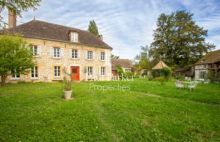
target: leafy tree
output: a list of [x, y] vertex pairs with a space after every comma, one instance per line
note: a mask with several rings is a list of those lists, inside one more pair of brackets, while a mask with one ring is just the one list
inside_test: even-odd
[[120, 65], [116, 65], [118, 74], [121, 79], [123, 77], [121, 76], [125, 73], [124, 72], [121, 66]]
[[164, 77], [165, 80], [169, 80], [172, 74], [172, 70], [168, 67], [163, 67], [160, 71], [160, 75]]
[[[14, 11], [17, 15], [21, 16], [21, 12], [23, 11], [27, 11], [29, 9], [37, 9], [35, 8], [40, 5], [38, 4], [42, 1], [40, 0], [0, 0], [0, 13], [4, 10], [3, 9], [7, 8]], [[5, 21], [4, 23], [2, 16], [0, 15], [0, 27], [1, 29], [2, 25], [5, 25]]]
[[9, 35], [1, 35], [0, 38], [0, 70], [1, 82], [1, 86], [3, 86], [5, 85], [5, 81], [7, 77], [7, 76], [12, 75], [24, 74], [28, 72], [30, 68], [32, 68], [34, 65], [33, 59], [33, 55], [32, 51], [28, 48], [26, 46], [26, 41], [22, 39], [24, 38], [18, 36], [18, 35], [13, 36]]
[[190, 13], [185, 11], [178, 11], [168, 15], [164, 14], [164, 13], [160, 15], [157, 21], [157, 28], [154, 32], [154, 41], [151, 45], [152, 49], [150, 50], [150, 54], [154, 59], [155, 60], [162, 60], [166, 62], [169, 66], [180, 67], [184, 67], [184, 66], [193, 64], [199, 59], [206, 53], [215, 47], [213, 44], [210, 44], [205, 42], [205, 38], [207, 35], [207, 30], [205, 30], [197, 25], [195, 23], [192, 18], [193, 14]]
[[88, 31], [93, 34], [97, 36], [99, 35], [98, 28], [94, 20], [90, 21], [90, 23], [88, 27]]
[[118, 56], [111, 54], [111, 59], [119, 59], [119, 56]]
[[150, 63], [149, 54], [149, 48], [146, 44], [146, 46], [141, 46], [141, 50], [140, 54], [135, 57], [136, 58], [134, 59], [140, 61], [135, 65], [139, 68], [146, 69], [149, 69], [151, 65]]

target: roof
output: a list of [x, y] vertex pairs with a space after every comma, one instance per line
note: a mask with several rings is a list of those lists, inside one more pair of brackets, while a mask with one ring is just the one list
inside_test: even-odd
[[215, 50], [217, 51], [213, 51], [208, 53], [199, 60], [196, 64], [207, 64], [211, 63], [220, 62], [220, 50]]
[[154, 70], [158, 69], [162, 69], [164, 67], [168, 67], [163, 61], [159, 61], [159, 63], [155, 65], [152, 69]]
[[16, 33], [22, 34], [24, 37], [31, 38], [37, 38], [42, 39], [53, 40], [57, 41], [73, 43], [71, 42], [70, 41], [70, 35], [69, 37], [70, 32], [77, 32], [79, 36], [79, 43], [75, 43], [78, 44], [80, 44], [97, 47], [103, 48], [112, 49], [111, 47], [97, 37], [91, 33], [90, 32], [74, 28], [45, 22], [37, 20], [33, 20], [31, 21], [17, 26], [13, 28], [6, 29], [3, 33], [15, 34]]
[[122, 67], [123, 68], [132, 68], [132, 65], [129, 59], [113, 59], [112, 62], [112, 70], [117, 70], [117, 67], [116, 66], [118, 65]]

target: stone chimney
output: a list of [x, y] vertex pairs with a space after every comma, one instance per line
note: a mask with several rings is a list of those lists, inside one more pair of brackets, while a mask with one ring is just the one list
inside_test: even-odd
[[103, 35], [98, 35], [98, 37], [102, 42], [103, 40]]
[[9, 14], [8, 19], [8, 28], [12, 28], [16, 27], [16, 13], [12, 10], [8, 9], [8, 16]]

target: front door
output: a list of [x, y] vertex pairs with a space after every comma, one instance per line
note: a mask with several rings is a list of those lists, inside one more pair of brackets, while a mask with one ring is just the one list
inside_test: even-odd
[[71, 70], [72, 78], [73, 81], [79, 81], [79, 66], [71, 66]]

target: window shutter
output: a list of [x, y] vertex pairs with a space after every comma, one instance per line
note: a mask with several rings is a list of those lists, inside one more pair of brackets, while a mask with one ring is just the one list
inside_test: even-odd
[[54, 55], [54, 48], [52, 47], [50, 47], [50, 55], [53, 59]]
[[61, 52], [60, 54], [61, 56], [62, 59], [64, 55], [64, 49], [62, 47], [61, 50], [60, 49]]
[[69, 49], [69, 58], [72, 58], [72, 49]]
[[76, 51], [78, 52], [78, 59], [80, 59], [80, 50]]
[[38, 46], [37, 49], [37, 55], [40, 56], [41, 56], [42, 52], [41, 51], [41, 46]]
[[85, 59], [89, 59], [87, 57], [88, 51], [85, 51]]

